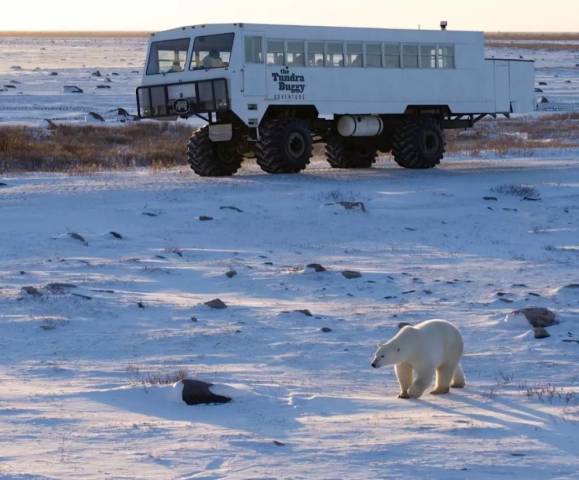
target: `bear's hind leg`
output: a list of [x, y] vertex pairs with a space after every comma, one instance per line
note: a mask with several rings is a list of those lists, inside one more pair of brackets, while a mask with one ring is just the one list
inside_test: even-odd
[[431, 391], [430, 393], [435, 395], [440, 394], [446, 394], [450, 392], [450, 386], [453, 375], [456, 367], [453, 365], [443, 365], [437, 369], [436, 374], [436, 385], [435, 390]]
[[452, 378], [451, 387], [456, 388], [464, 388], [466, 383], [464, 373], [460, 364], [456, 367], [456, 368]]
[[411, 365], [404, 363], [395, 365], [395, 372], [400, 385], [401, 391], [398, 398], [405, 399], [409, 398], [408, 390], [412, 383], [413, 374]]
[[409, 397], [415, 399], [420, 397], [432, 383], [435, 371], [434, 369], [416, 369], [416, 377], [408, 390]]

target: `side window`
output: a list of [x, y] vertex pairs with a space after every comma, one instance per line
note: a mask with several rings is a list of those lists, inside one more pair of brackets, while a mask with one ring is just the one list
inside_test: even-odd
[[267, 42], [267, 54], [266, 58], [269, 65], [285, 65], [284, 42], [285, 41], [269, 40]]
[[302, 41], [287, 41], [287, 50], [286, 57], [288, 66], [305, 66], [305, 43]]
[[384, 60], [384, 66], [387, 68], [401, 68], [401, 59], [400, 61], [401, 53], [400, 44], [384, 44], [384, 51], [385, 55]]
[[347, 66], [354, 67], [363, 67], [363, 45], [360, 43], [346, 43]]
[[186, 67], [187, 56], [191, 39], [179, 39], [177, 40], [172, 40], [156, 42], [152, 43], [149, 56], [149, 62], [147, 66], [147, 75], [165, 74], [170, 73], [183, 72]]
[[320, 42], [308, 42], [308, 66], [315, 67], [324, 67], [324, 43]]
[[403, 68], [419, 68], [419, 49], [418, 45], [412, 45], [405, 44], [403, 47]]
[[325, 65], [332, 67], [344, 67], [344, 60], [343, 43], [332, 42], [326, 44], [326, 60]]
[[249, 36], [245, 38], [245, 59], [247, 63], [254, 63], [259, 64], [263, 63], [263, 44], [262, 37], [257, 37]]
[[224, 68], [229, 66], [234, 37], [234, 33], [222, 34], [196, 37], [194, 43], [193, 53], [191, 61], [191, 69], [197, 70], [202, 69]]
[[366, 52], [365, 57], [366, 61], [365, 65], [367, 67], [382, 68], [382, 48], [381, 44], [366, 44]]
[[455, 55], [455, 50], [454, 46], [438, 46], [438, 67], [446, 69], [452, 69], [456, 68]]
[[421, 68], [426, 69], [433, 69], [437, 68], [437, 45], [431, 45], [425, 44], [427, 45], [420, 45], [421, 65], [420, 63]]

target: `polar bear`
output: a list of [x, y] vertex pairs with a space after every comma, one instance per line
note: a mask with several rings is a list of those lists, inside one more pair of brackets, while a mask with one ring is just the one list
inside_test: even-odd
[[389, 365], [394, 365], [396, 374], [401, 388], [400, 399], [419, 398], [432, 383], [436, 371], [436, 385], [431, 394], [444, 394], [449, 393], [450, 387], [462, 389], [465, 385], [465, 377], [459, 361], [463, 353], [463, 339], [458, 329], [448, 321], [442, 320], [429, 320], [414, 326], [405, 326], [389, 341], [378, 348], [372, 363], [372, 368], [378, 368]]

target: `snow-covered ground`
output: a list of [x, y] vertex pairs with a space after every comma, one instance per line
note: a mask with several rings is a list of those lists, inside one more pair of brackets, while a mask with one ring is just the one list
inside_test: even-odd
[[[383, 159], [374, 171], [334, 171], [318, 160], [301, 176], [267, 176], [251, 165], [230, 179], [200, 179], [187, 170], [129, 172], [83, 176], [40, 174], [0, 178], [0, 279], [0, 478], [303, 479], [426, 478], [437, 479], [579, 479], [579, 288], [563, 288], [579, 282], [579, 157], [470, 160], [450, 159], [434, 171], [406, 171]], [[465, 336], [467, 388], [442, 397], [427, 395], [416, 401], [397, 400], [398, 389], [392, 369], [375, 371], [369, 366], [376, 344], [394, 335], [398, 322], [414, 322], [439, 317], [455, 322]], [[141, 382], [150, 375], [172, 375], [183, 369], [196, 378], [234, 387], [234, 402], [220, 406], [188, 407], [175, 400], [171, 387], [144, 387]], [[556, 311], [562, 321], [546, 340], [535, 340], [526, 325], [503, 322], [507, 313], [524, 306], [544, 306]], [[504, 185], [530, 185], [530, 201], [508, 193]], [[220, 297], [230, 308], [212, 311], [202, 303]], [[340, 274], [345, 270], [361, 271], [363, 277], [349, 281]], [[305, 266], [320, 262], [329, 271], [318, 274]], [[363, 202], [364, 208], [345, 209], [339, 202]]]

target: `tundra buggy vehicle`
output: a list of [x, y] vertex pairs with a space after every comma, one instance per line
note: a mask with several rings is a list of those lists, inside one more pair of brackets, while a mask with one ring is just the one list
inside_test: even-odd
[[370, 168], [375, 161], [378, 151], [391, 152], [399, 166], [414, 169], [432, 168], [441, 162], [445, 149], [444, 129], [470, 128], [487, 115], [522, 113], [534, 111], [534, 65], [532, 61], [484, 59], [484, 35], [480, 32], [453, 32], [445, 29], [432, 31], [244, 24], [239, 23], [190, 26], [152, 34], [142, 85], [137, 89], [138, 115], [144, 119], [172, 119], [197, 116], [208, 124], [192, 134], [187, 148], [189, 164], [201, 176], [230, 176], [238, 170], [246, 156], [254, 155], [259, 166], [268, 173], [296, 173], [306, 168], [312, 155], [314, 141], [325, 143], [326, 160], [334, 168]]

